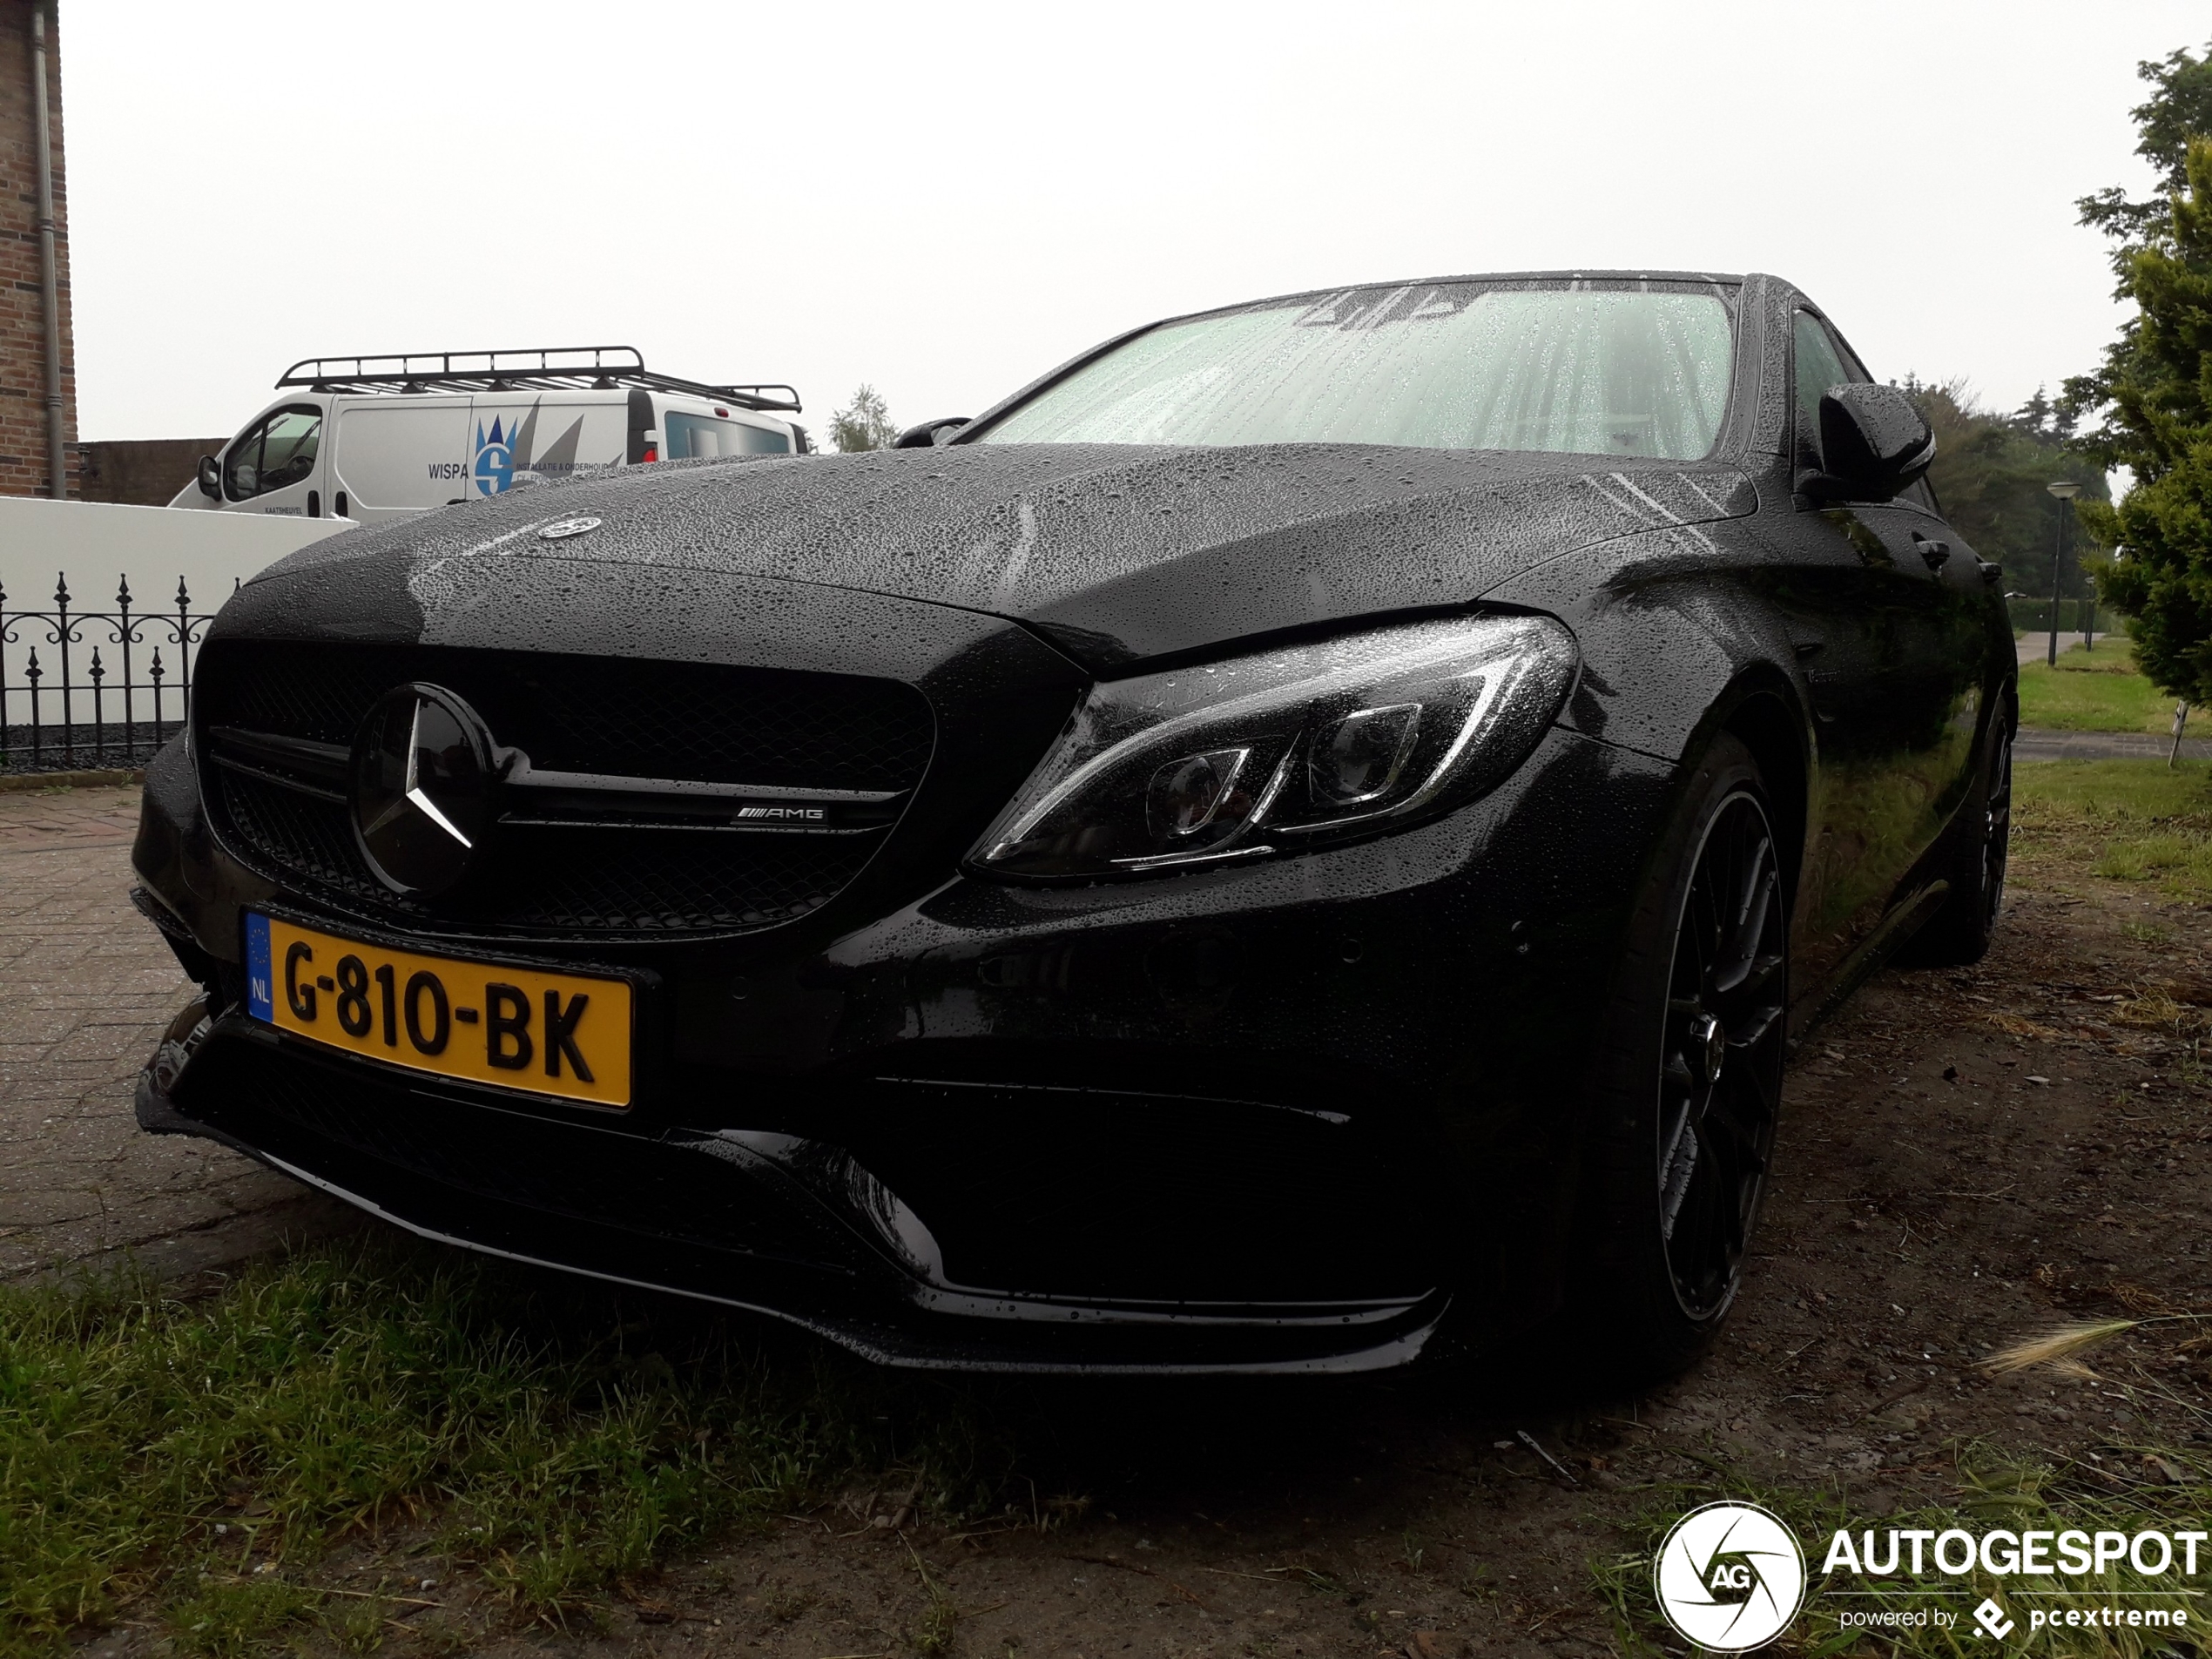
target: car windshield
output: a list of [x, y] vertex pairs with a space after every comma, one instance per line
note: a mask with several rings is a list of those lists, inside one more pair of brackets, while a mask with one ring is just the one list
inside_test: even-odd
[[1114, 348], [995, 421], [977, 442], [1201, 445], [1338, 442], [1694, 460], [1710, 452], [1725, 410], [1733, 338], [1729, 309], [1713, 290], [1517, 288], [1474, 283], [1438, 283], [1339, 293], [1216, 314], [1156, 327]]

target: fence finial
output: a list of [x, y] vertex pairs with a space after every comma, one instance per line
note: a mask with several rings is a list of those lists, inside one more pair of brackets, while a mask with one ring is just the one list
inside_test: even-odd
[[[188, 718], [192, 676], [192, 649], [211, 617], [192, 611], [188, 583], [179, 576], [177, 610], [163, 617], [139, 613], [126, 572], [118, 572], [113, 611], [78, 610], [64, 570], [58, 570], [51, 609], [9, 610], [5, 590], [0, 589], [0, 770], [79, 765], [87, 752], [101, 765], [113, 764], [119, 745], [124, 764], [136, 766], [176, 732], [178, 724], [162, 705], [166, 680], [175, 679]], [[144, 636], [151, 627], [179, 651], [179, 663], [172, 670], [157, 646], [145, 679], [136, 646], [153, 644]], [[155, 705], [151, 723], [138, 721], [135, 698], [150, 689]], [[109, 721], [104, 698], [109, 690], [123, 694], [120, 723]], [[120, 651], [119, 664], [108, 664], [105, 652], [111, 644]], [[28, 648], [20, 659], [8, 649], [19, 642]], [[41, 657], [42, 646], [58, 653], [51, 662]]]

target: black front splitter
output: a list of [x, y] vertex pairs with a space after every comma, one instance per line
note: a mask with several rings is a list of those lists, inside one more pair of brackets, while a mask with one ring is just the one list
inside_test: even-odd
[[[521, 1263], [712, 1303], [799, 1326], [879, 1365], [929, 1370], [1049, 1374], [1349, 1374], [1407, 1366], [1428, 1349], [1452, 1298], [1441, 1290], [1398, 1303], [1328, 1310], [1302, 1305], [1190, 1310], [969, 1293], [948, 1297], [867, 1249], [839, 1218], [783, 1183], [762, 1180], [708, 1136], [644, 1136], [508, 1113], [514, 1136], [487, 1153], [482, 1106], [364, 1078], [362, 1067], [316, 1055], [235, 1014], [198, 1027], [183, 1018], [138, 1079], [135, 1108], [143, 1130], [209, 1138], [423, 1238]], [[401, 1132], [411, 1097], [433, 1103], [456, 1133], [435, 1148]], [[564, 1177], [590, 1189], [577, 1202], [563, 1197]], [[602, 1185], [620, 1183], [616, 1204]]]

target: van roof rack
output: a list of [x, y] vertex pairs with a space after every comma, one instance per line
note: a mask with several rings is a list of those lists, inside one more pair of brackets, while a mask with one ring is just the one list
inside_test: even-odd
[[604, 389], [634, 386], [706, 397], [757, 411], [802, 411], [797, 390], [784, 384], [711, 385], [648, 371], [637, 349], [622, 346], [405, 354], [310, 359], [293, 364], [275, 383], [277, 388], [304, 388], [324, 393], [408, 393], [440, 389], [500, 392], [521, 390]]

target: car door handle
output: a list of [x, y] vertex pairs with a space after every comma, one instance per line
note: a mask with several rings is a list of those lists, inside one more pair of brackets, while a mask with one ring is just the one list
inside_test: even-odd
[[1947, 542], [1928, 538], [1915, 531], [1912, 539], [1931, 570], [1939, 570], [1951, 556], [1951, 547]]

